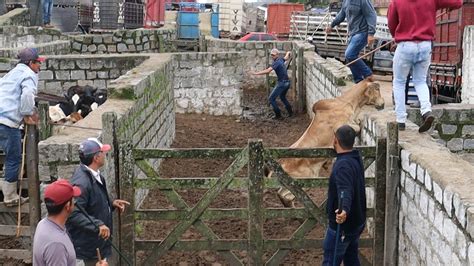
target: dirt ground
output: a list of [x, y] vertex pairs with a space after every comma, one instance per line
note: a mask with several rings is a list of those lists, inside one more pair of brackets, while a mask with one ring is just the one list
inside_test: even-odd
[[[309, 115], [299, 114], [281, 121], [275, 121], [269, 118], [272, 112], [267, 103], [267, 90], [246, 85], [243, 89], [244, 95], [243, 103], [245, 111], [243, 117], [217, 117], [205, 115], [176, 115], [176, 137], [172, 147], [177, 148], [222, 147], [244, 147], [249, 139], [254, 138], [262, 139], [265, 147], [288, 147], [300, 137], [310, 123]], [[162, 164], [160, 172], [161, 177], [169, 178], [196, 177], [211, 177], [219, 176], [232, 161], [167, 159]], [[216, 252], [203, 251], [186, 253], [174, 252], [169, 252], [157, 262], [157, 265], [214, 265], [229, 264]], [[204, 221], [220, 239], [247, 239], [247, 233], [248, 221], [230, 218], [216, 221]], [[275, 219], [266, 221], [264, 225], [264, 239], [281, 239], [290, 238], [303, 221], [295, 219]], [[248, 196], [247, 191], [233, 190], [226, 190], [211, 203], [211, 208], [245, 208], [248, 203]], [[287, 265], [314, 265], [321, 264], [322, 258], [322, 250], [294, 250], [287, 255], [283, 263]], [[164, 239], [176, 223], [167, 221], [142, 223], [142, 234], [138, 237], [145, 240], [158, 239]], [[173, 209], [173, 206], [159, 190], [152, 190], [141, 206], [145, 209]], [[177, 192], [189, 206], [194, 206], [207, 190], [200, 189], [188, 189]], [[283, 207], [276, 194], [276, 190], [267, 190], [264, 197], [265, 207]], [[318, 206], [322, 203], [326, 196], [326, 189], [308, 189], [307, 192]], [[322, 238], [324, 234], [322, 226], [317, 225], [305, 238]], [[199, 239], [203, 237], [192, 227], [180, 239]], [[233, 251], [245, 264], [249, 263], [245, 252]], [[147, 255], [142, 253], [138, 255], [139, 261]], [[270, 257], [272, 253], [266, 253], [266, 259]]]

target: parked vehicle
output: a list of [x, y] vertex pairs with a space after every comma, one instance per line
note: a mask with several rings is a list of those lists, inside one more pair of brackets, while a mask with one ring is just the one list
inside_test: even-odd
[[304, 4], [287, 3], [285, 4], [269, 4], [267, 12], [267, 32], [275, 35], [280, 37], [288, 37], [290, 33], [290, 24], [292, 13], [295, 11], [304, 11]]
[[279, 39], [275, 36], [275, 35], [267, 33], [261, 32], [252, 32], [245, 35], [245, 36], [239, 39], [239, 41], [243, 42], [254, 41], [274, 41]]

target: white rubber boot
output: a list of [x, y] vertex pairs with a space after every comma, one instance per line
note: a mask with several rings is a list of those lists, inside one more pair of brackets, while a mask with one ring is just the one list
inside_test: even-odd
[[22, 204], [28, 202], [28, 197], [26, 198], [20, 197], [17, 193], [17, 182], [11, 182], [3, 181], [2, 187], [2, 191], [4, 196], [4, 202], [5, 206], [10, 207], [14, 207], [12, 206], [18, 205], [19, 201]]

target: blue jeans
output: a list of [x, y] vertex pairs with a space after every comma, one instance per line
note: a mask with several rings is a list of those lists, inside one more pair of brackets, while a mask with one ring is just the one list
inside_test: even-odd
[[43, 24], [49, 24], [50, 22], [53, 5], [53, 0], [42, 0], [43, 2]]
[[427, 83], [427, 77], [428, 71], [431, 61], [431, 41], [424, 41], [422, 42], [402, 42], [398, 43], [393, 60], [393, 90], [395, 103], [396, 121], [399, 123], [405, 123], [407, 116], [405, 102], [405, 87], [410, 70], [412, 70], [412, 79], [420, 104], [421, 115], [431, 111], [430, 93]]
[[[354, 35], [350, 37], [345, 53], [345, 58], [347, 63], [351, 62], [359, 57], [359, 55], [362, 50], [367, 44], [368, 32], [364, 33], [359, 33]], [[372, 75], [372, 72], [369, 67], [365, 64], [363, 60], [358, 60], [349, 66], [352, 73], [354, 83], [357, 83], [368, 77]]]
[[286, 97], [286, 95], [290, 87], [290, 82], [289, 80], [287, 81], [278, 81], [276, 86], [274, 88], [269, 97], [269, 101], [272, 106], [274, 111], [277, 116], [281, 115], [281, 112], [276, 102], [277, 97], [281, 97], [280, 98], [288, 112], [291, 114], [292, 110], [291, 106]]
[[15, 128], [11, 128], [0, 123], [0, 148], [5, 154], [4, 171], [4, 175], [5, 181], [10, 182], [17, 182], [21, 163], [21, 134], [20, 129]]
[[[358, 233], [349, 234], [345, 234], [343, 240], [341, 237], [341, 232], [337, 239], [338, 243], [337, 250], [336, 265], [340, 265], [343, 260], [345, 266], [356, 266], [360, 265], [358, 254], [358, 249], [360, 236], [364, 229], [365, 225], [363, 225], [359, 228]], [[334, 252], [336, 237], [336, 231], [328, 227], [325, 238], [323, 244], [324, 253], [323, 266], [332, 266], [334, 258]]]

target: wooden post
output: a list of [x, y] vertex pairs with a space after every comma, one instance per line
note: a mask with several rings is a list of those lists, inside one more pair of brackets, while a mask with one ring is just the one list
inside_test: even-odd
[[398, 125], [394, 122], [389, 122], [387, 125], [387, 150], [386, 167], [387, 165], [386, 174], [386, 199], [385, 236], [384, 250], [385, 256], [383, 265], [389, 266], [398, 265], [398, 233], [399, 219], [398, 217], [400, 204], [397, 195], [397, 191], [399, 187], [400, 177], [399, 157], [398, 138]]
[[29, 208], [29, 219], [30, 223], [31, 237], [33, 238], [37, 224], [41, 218], [40, 197], [39, 179], [38, 172], [38, 157], [37, 134], [37, 127], [34, 125], [26, 125], [27, 134], [26, 141], [26, 153], [25, 157], [26, 161], [26, 167], [28, 183]]
[[263, 265], [262, 261], [264, 249], [263, 244], [263, 226], [264, 220], [262, 207], [263, 205], [263, 180], [264, 174], [263, 165], [264, 161], [263, 154], [263, 147], [262, 140], [254, 140], [249, 140], [249, 161], [248, 166], [249, 186], [248, 190], [249, 194], [248, 208], [249, 212], [249, 222], [248, 224], [249, 228], [248, 245], [251, 262], [251, 265]]
[[304, 112], [305, 110], [305, 106], [304, 81], [304, 50], [303, 46], [298, 48], [297, 61], [297, 84], [296, 88], [297, 94], [297, 112]]
[[[120, 198], [128, 201], [131, 203], [121, 216], [121, 220], [119, 226], [119, 240], [120, 244], [119, 247], [123, 254], [127, 256], [129, 261], [133, 264], [135, 264], [135, 220], [134, 216], [135, 210], [135, 201], [134, 176], [134, 160], [132, 156], [132, 152], [133, 146], [130, 141], [125, 141], [119, 144], [120, 156], [119, 182], [120, 192]], [[124, 262], [121, 257], [122, 266]]]
[[49, 105], [48, 103], [44, 101], [40, 101], [38, 106], [39, 114], [39, 120], [40, 118], [39, 125], [39, 139], [40, 141], [44, 140], [48, 138], [52, 135], [52, 125], [49, 124]]
[[386, 174], [387, 138], [378, 138], [376, 146], [376, 157], [375, 182], [374, 193], [375, 197], [374, 204], [375, 204], [374, 209], [375, 209], [374, 216], [374, 227], [373, 260], [373, 265], [382, 265], [384, 261], [384, 243], [385, 221], [385, 209], [386, 187]]

